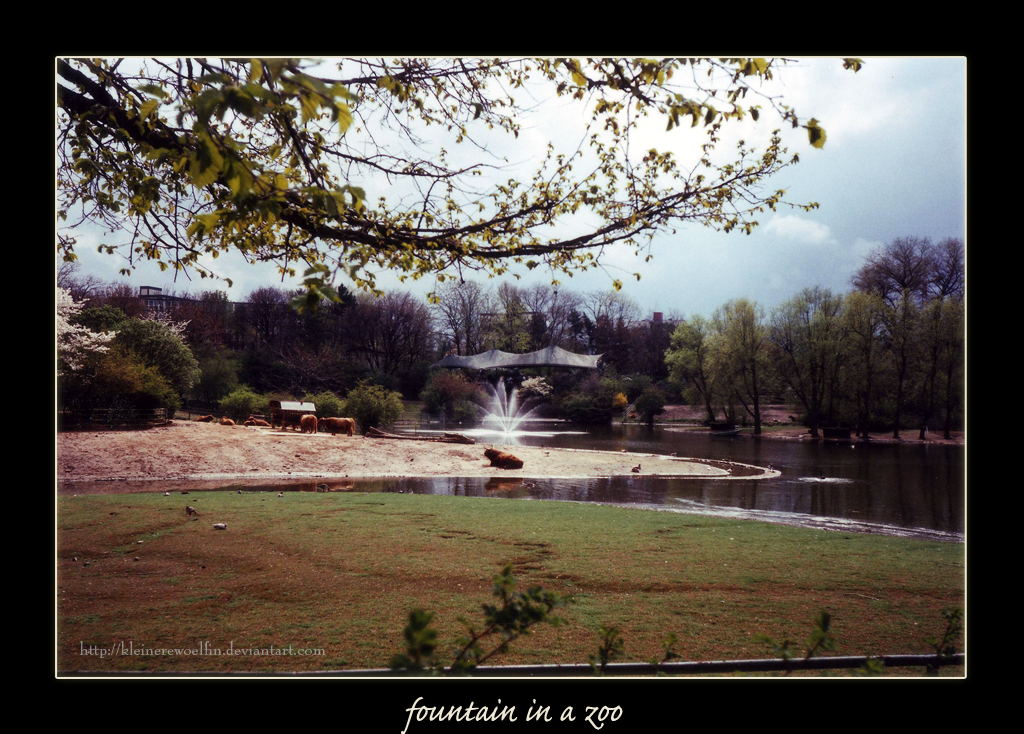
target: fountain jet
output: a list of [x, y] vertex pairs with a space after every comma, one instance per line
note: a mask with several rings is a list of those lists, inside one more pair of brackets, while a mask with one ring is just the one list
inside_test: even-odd
[[524, 410], [525, 405], [520, 405], [518, 389], [514, 388], [509, 392], [505, 379], [499, 379], [496, 384], [487, 386], [491, 399], [489, 406], [489, 411], [482, 419], [482, 423], [497, 423], [500, 433], [506, 441], [514, 440], [514, 434], [521, 423], [531, 417], [534, 409]]

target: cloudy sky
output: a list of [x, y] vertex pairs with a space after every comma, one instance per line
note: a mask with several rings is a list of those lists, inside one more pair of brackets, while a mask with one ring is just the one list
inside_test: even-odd
[[[645, 312], [661, 311], [681, 316], [709, 313], [732, 298], [747, 297], [771, 309], [810, 285], [847, 292], [851, 275], [871, 250], [897, 237], [915, 235], [938, 239], [966, 236], [966, 60], [962, 58], [866, 58], [860, 73], [844, 70], [839, 59], [802, 59], [782, 69], [777, 89], [802, 118], [816, 117], [828, 134], [824, 150], [811, 149], [803, 131], [784, 131], [786, 147], [800, 155], [800, 163], [784, 170], [769, 182], [770, 189], [787, 188], [789, 202], [820, 202], [820, 208], [810, 212], [782, 208], [761, 216], [753, 235], [717, 233], [691, 224], [655, 239], [647, 264], [627, 249], [605, 251], [602, 269], [562, 280], [565, 287], [578, 292], [608, 290], [616, 277]], [[578, 141], [565, 138], [582, 111], [560, 100], [548, 100], [543, 113], [525, 121], [518, 141], [495, 140], [490, 152], [511, 161], [503, 176], [520, 166], [527, 177], [550, 139], [574, 150]], [[170, 276], [144, 264], [126, 281], [135, 286], [154, 285], [181, 291], [225, 290], [231, 300], [243, 300], [254, 287], [282, 284], [272, 266], [253, 266], [224, 255], [209, 263], [214, 271], [233, 280], [233, 287], [201, 280], [172, 282]], [[126, 280], [116, 273], [123, 263], [118, 257], [96, 254], [94, 245], [102, 240], [97, 232], [79, 231], [80, 273], [112, 282]], [[703, 142], [699, 127], [663, 132], [663, 121], [636, 148], [672, 150], [682, 163], [696, 160], [692, 151]], [[729, 150], [731, 141], [742, 137], [751, 143], [764, 141], [777, 122], [765, 114], [759, 124], [730, 125], [719, 149]], [[383, 273], [379, 284], [424, 294], [435, 288], [434, 280], [400, 284], [394, 274]], [[523, 270], [521, 284], [550, 281], [550, 274]], [[379, 194], [374, 181], [360, 182], [372, 202]]]

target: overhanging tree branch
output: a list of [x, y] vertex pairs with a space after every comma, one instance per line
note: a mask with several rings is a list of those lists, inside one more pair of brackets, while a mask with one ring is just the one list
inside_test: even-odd
[[[741, 143], [731, 164], [711, 162], [722, 124], [758, 115], [758, 105], [743, 105], [749, 78], [766, 81], [781, 61], [761, 59], [711, 59], [340, 60], [337, 75], [322, 72], [325, 65], [288, 59], [196, 61], [200, 75], [164, 62], [58, 59], [57, 95], [62, 146], [58, 196], [62, 213], [81, 208], [86, 219], [137, 230], [139, 240], [126, 243], [139, 257], [166, 258], [174, 268], [199, 268], [199, 256], [236, 250], [250, 261], [280, 261], [283, 275], [299, 259], [313, 265], [330, 261], [345, 269], [359, 287], [375, 290], [370, 264], [418, 277], [455, 265], [501, 274], [513, 263], [533, 256], [561, 273], [595, 266], [603, 247], [618, 243], [645, 247], [656, 233], [688, 221], [723, 230], [752, 230], [758, 213], [783, 203], [783, 191], [761, 192], [762, 183], [790, 163], [777, 132], [757, 159]], [[581, 132], [581, 146], [567, 156], [551, 150], [529, 184], [525, 178], [485, 185], [481, 197], [472, 185], [485, 163], [449, 165], [445, 148], [414, 158], [395, 154], [377, 139], [387, 130], [418, 147], [426, 144], [414, 126], [437, 127], [486, 151], [473, 133], [497, 128], [518, 139], [521, 112], [511, 93], [533, 84], [586, 105], [590, 119]], [[671, 153], [649, 150], [642, 161], [627, 159], [631, 134], [651, 110], [665, 117], [671, 130], [688, 118], [708, 135], [698, 163], [684, 173]], [[378, 172], [420, 184], [414, 204], [371, 202], [362, 184]], [[551, 227], [585, 210], [599, 219], [587, 232], [566, 237]], [[717, 72], [706, 81], [677, 85], [685, 66]], [[75, 259], [73, 238], [59, 232], [57, 244], [66, 259]], [[815, 148], [825, 140], [813, 119], [804, 125]], [[594, 161], [589, 173], [572, 172], [583, 160]], [[797, 126], [796, 114], [786, 107], [780, 117]], [[305, 235], [299, 246], [290, 234], [294, 229]], [[314, 288], [323, 276], [312, 274], [308, 281]]]

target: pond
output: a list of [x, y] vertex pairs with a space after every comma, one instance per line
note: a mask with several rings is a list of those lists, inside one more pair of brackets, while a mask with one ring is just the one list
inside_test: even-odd
[[[525, 445], [638, 452], [732, 461], [779, 469], [782, 477], [774, 479], [728, 480], [640, 477], [569, 479], [460, 478], [454, 477], [349, 480], [352, 491], [436, 494], [528, 500], [552, 500], [606, 503], [669, 511], [761, 520], [807, 527], [957, 541], [964, 540], [965, 452], [963, 445], [877, 444], [766, 438], [756, 439], [749, 435], [727, 438], [673, 427], [613, 426], [595, 429], [531, 420], [514, 442]], [[209, 489], [284, 491], [312, 491], [317, 483], [308, 479], [254, 483], [233, 482], [210, 483]], [[165, 482], [122, 482], [98, 491], [165, 491]], [[61, 493], [97, 491], [80, 485], [68, 485]], [[480, 442], [496, 441], [492, 436], [479, 435]]]
[[411, 491], [438, 494], [487, 495], [539, 499], [614, 503], [658, 509], [756, 519], [811, 527], [963, 541], [965, 492], [965, 448], [957, 445], [898, 444], [758, 438], [752, 436], [718, 437], [705, 432], [672, 427], [625, 425], [585, 429], [531, 422], [515, 440], [518, 444], [662, 454], [733, 461], [765, 467], [770, 464], [781, 472], [780, 478], [720, 481], [709, 479], [634, 477], [591, 479], [536, 480], [487, 489], [487, 480], [450, 478], [401, 481], [383, 491]]

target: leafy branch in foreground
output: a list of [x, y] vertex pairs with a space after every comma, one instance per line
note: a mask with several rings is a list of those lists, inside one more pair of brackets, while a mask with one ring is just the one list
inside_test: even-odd
[[[360, 288], [376, 292], [375, 272], [394, 271], [404, 277], [458, 278], [463, 268], [500, 276], [514, 263], [549, 268], [553, 275], [597, 267], [603, 249], [617, 243], [643, 251], [655, 236], [688, 222], [722, 231], [752, 231], [758, 215], [783, 204], [809, 210], [818, 204], [788, 204], [785, 190], [767, 187], [768, 179], [799, 160], [787, 153], [777, 128], [758, 151], [741, 141], [722, 157], [723, 126], [773, 117], [785, 126], [804, 130], [811, 148], [823, 147], [826, 135], [817, 119], [800, 116], [766, 85], [791, 60], [779, 58], [391, 59], [57, 58], [58, 251], [65, 261], [75, 261], [75, 228], [90, 223], [122, 239], [98, 245], [101, 252], [124, 255], [126, 275], [145, 259], [174, 271], [215, 277], [206, 258], [234, 251], [250, 262], [273, 263], [283, 276], [321, 265], [305, 279], [313, 302], [332, 297], [328, 280], [343, 272]], [[503, 141], [512, 152], [530, 150], [518, 137], [530, 109], [516, 98], [557, 99], [580, 107], [574, 144], [535, 156], [530, 170], [503, 172], [520, 153], [498, 154]], [[667, 126], [690, 159], [653, 148], [629, 156], [649, 129]], [[587, 211], [589, 226], [570, 234], [555, 224], [576, 221]], [[859, 71], [861, 59], [843, 59], [843, 68]], [[371, 191], [388, 192], [371, 202]]]
[[[963, 631], [963, 610], [959, 608], [943, 610], [942, 614], [947, 623], [941, 638], [932, 637], [926, 638], [926, 643], [934, 649], [938, 659], [952, 657], [956, 652], [955, 643]], [[926, 674], [930, 676], [938, 675], [939, 664], [926, 666]]]
[[[963, 630], [963, 609], [958, 608], [943, 610], [942, 614], [946, 622], [946, 627], [941, 637], [929, 637], [924, 641], [936, 651], [936, 663], [926, 666], [926, 674], [930, 676], [938, 675], [939, 661], [945, 658], [951, 658], [956, 654], [955, 643]], [[804, 659], [808, 660], [821, 650], [833, 650], [837, 647], [831, 624], [831, 615], [823, 610], [816, 618], [814, 631], [808, 641], [808, 649]], [[788, 661], [795, 657], [795, 645], [789, 638], [778, 643], [767, 635], [756, 635], [755, 640], [772, 645], [775, 656]], [[853, 675], [864, 676], [882, 675], [886, 669], [883, 658], [869, 658]]]
[[[829, 612], [823, 610], [815, 617], [815, 626], [807, 643], [807, 651], [804, 659], [809, 660], [821, 651], [830, 651], [836, 649], [836, 642], [832, 631], [831, 616]], [[772, 646], [776, 656], [787, 661], [795, 657], [795, 643], [787, 638], [781, 642], [777, 642], [767, 635], [760, 634], [755, 636], [756, 641], [763, 642]], [[786, 675], [791, 671], [787, 670]]]
[[611, 660], [620, 656], [624, 650], [624, 641], [620, 635], [620, 629], [614, 626], [608, 627], [602, 623], [599, 629], [599, 645], [597, 655], [592, 654], [588, 656], [591, 667], [596, 675], [601, 675]]
[[391, 664], [392, 670], [427, 670], [435, 673], [454, 672], [468, 672], [497, 655], [506, 652], [510, 643], [529, 632], [537, 623], [547, 623], [557, 627], [566, 621], [552, 613], [572, 600], [555, 592], [545, 591], [540, 586], [528, 587], [524, 592], [514, 591], [515, 584], [511, 564], [507, 564], [494, 578], [493, 593], [499, 603], [482, 605], [484, 616], [483, 625], [479, 628], [467, 619], [459, 617], [466, 633], [457, 639], [454, 657], [448, 668], [434, 656], [438, 645], [436, 631], [430, 627], [435, 614], [416, 609], [409, 613], [409, 624], [405, 627], [406, 652], [394, 656]]

